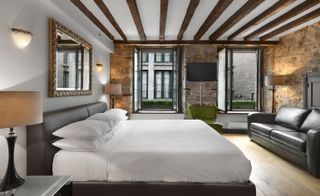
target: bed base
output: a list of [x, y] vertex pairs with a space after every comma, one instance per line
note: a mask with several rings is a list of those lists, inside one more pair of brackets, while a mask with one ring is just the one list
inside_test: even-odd
[[99, 196], [256, 196], [256, 191], [255, 186], [252, 182], [244, 183], [167, 183], [131, 182], [82, 182], [76, 181], [72, 183], [72, 196], [86, 196], [90, 195]]
[[[135, 182], [104, 182], [92, 181], [84, 182], [74, 181], [63, 188], [61, 192], [58, 196], [115, 196], [256, 196], [256, 190], [254, 184], [250, 182], [244, 183], [167, 183]], [[89, 104], [44, 113], [43, 118], [43, 122], [40, 124], [27, 127], [27, 175], [52, 175], [52, 163], [55, 153], [60, 150], [51, 144], [58, 138], [52, 135], [55, 130], [74, 122], [83, 120], [96, 113], [107, 111], [107, 103], [97, 102]]]

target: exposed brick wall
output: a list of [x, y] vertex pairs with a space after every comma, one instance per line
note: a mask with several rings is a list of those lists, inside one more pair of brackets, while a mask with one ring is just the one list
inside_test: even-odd
[[132, 94], [132, 80], [133, 58], [132, 54], [133, 48], [133, 46], [121, 44], [115, 44], [114, 47], [114, 51], [115, 52], [110, 55], [110, 81], [113, 82], [120, 82], [122, 85], [122, 92], [126, 95], [120, 98], [116, 98], [115, 102], [116, 108], [121, 108], [131, 112], [132, 110], [132, 96], [129, 94]]
[[[184, 47], [183, 78], [183, 83], [184, 87], [183, 98], [184, 111], [191, 105], [196, 104], [200, 104], [200, 82], [190, 82], [185, 80], [186, 72], [186, 64], [194, 62], [217, 62], [217, 46], [213, 45], [189, 45]], [[202, 82], [202, 104], [212, 105], [216, 105], [216, 99], [217, 91], [216, 93], [217, 86], [217, 82]]]
[[[303, 75], [307, 72], [311, 72], [320, 71], [320, 24], [319, 22], [312, 25], [304, 28], [296, 32], [289, 34], [285, 36], [280, 39], [280, 44], [273, 47], [272, 51], [265, 52], [265, 58], [269, 62], [264, 64], [269, 67], [265, 68], [265, 72], [270, 73], [270, 72], [274, 75], [291, 75], [290, 79], [286, 86], [280, 86], [276, 88], [275, 97], [276, 109], [283, 105], [303, 107]], [[270, 100], [272, 95], [265, 94], [270, 98], [265, 98], [265, 100]], [[270, 59], [272, 59], [272, 66], [270, 70]]]

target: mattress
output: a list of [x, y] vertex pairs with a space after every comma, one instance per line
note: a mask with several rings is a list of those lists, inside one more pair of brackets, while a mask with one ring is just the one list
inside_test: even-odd
[[56, 153], [53, 162], [53, 175], [71, 175], [73, 181], [113, 181], [117, 182], [122, 181], [179, 182], [211, 182], [213, 183], [248, 182], [251, 171], [251, 163], [239, 149], [233, 144], [223, 137], [202, 121], [196, 120], [128, 120], [116, 133], [113, 138], [103, 145], [102, 149], [98, 152], [70, 152], [62, 150]]

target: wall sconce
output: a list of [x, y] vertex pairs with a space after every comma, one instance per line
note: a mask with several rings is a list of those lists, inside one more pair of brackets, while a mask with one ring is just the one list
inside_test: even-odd
[[19, 49], [26, 48], [24, 47], [28, 46], [32, 39], [32, 33], [28, 31], [21, 29], [15, 28], [11, 28], [11, 33], [14, 41], [16, 45]]
[[99, 73], [102, 69], [103, 67], [103, 65], [102, 64], [96, 64], [96, 68]]

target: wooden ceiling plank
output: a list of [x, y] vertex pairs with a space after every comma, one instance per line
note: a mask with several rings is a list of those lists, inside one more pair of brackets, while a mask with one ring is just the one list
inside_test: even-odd
[[316, 18], [320, 16], [320, 8], [319, 8], [315, 10], [306, 15], [299, 18], [277, 29], [261, 37], [260, 40], [263, 41], [273, 37], [282, 33], [298, 26], [304, 23]]
[[177, 38], [177, 40], [182, 40], [183, 36], [184, 33], [189, 25], [192, 18], [197, 7], [198, 7], [200, 0], [190, 0], [190, 2], [187, 9], [185, 16], [180, 28]]
[[265, 20], [271, 16], [277, 13], [282, 10], [289, 5], [294, 2], [296, 1], [294, 0], [281, 0], [277, 2], [269, 8], [256, 17], [252, 20], [247, 23], [229, 36], [228, 39], [229, 41], [252, 26], [261, 22]]
[[246, 3], [237, 11], [222, 25], [214, 32], [209, 36], [210, 41], [211, 40], [215, 40], [217, 39], [232, 27], [238, 22], [246, 16], [253, 10], [261, 4], [265, 0], [248, 0], [247, 3]]
[[165, 40], [165, 32], [167, 16], [168, 4], [168, 0], [161, 0], [160, 5], [160, 24], [159, 33], [160, 37], [158, 38], [162, 41]]
[[211, 26], [219, 17], [227, 8], [233, 1], [234, 0], [219, 0], [219, 1], [208, 16], [205, 21], [201, 26], [197, 32], [194, 37], [194, 40], [200, 40], [201, 38], [207, 31]]
[[213, 44], [232, 45], [274, 45], [280, 43], [277, 41], [238, 41], [218, 40], [171, 40], [166, 40], [162, 41], [156, 40], [150, 40], [144, 41], [130, 40], [126, 41], [120, 40], [115, 40], [114, 43], [117, 44], [124, 44], [143, 45], [177, 45], [182, 44], [180, 45], [195, 44]]
[[314, 6], [320, 2], [319, 0], [307, 0], [293, 8], [284, 14], [280, 16], [272, 21], [261, 27], [243, 38], [246, 40], [248, 40], [269, 30], [280, 24], [302, 12]]
[[102, 23], [95, 17], [83, 3], [79, 0], [71, 0], [72, 3], [85, 15], [86, 15], [89, 20], [93, 23], [103, 32], [112, 40], [114, 40], [114, 36], [110, 33]]
[[127, 3], [133, 19], [138, 32], [141, 40], [146, 40], [146, 36], [144, 30], [141, 19], [137, 5], [136, 0], [127, 0]]
[[120, 35], [123, 39], [123, 40], [127, 40], [127, 38], [118, 24], [111, 13], [108, 8], [103, 1], [104, 0], [94, 0], [94, 1], [98, 7], [99, 7], [102, 12], [110, 22]]

